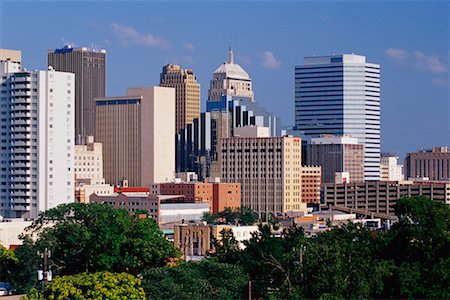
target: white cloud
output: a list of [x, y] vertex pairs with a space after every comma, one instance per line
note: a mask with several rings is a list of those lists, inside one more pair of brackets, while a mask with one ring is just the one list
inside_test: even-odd
[[385, 51], [386, 55], [391, 58], [394, 62], [410, 67], [417, 69], [422, 70], [428, 71], [437, 74], [443, 74], [448, 72], [448, 65], [442, 61], [442, 60], [439, 56], [432, 54], [428, 55], [420, 51], [409, 52], [403, 49], [397, 48], [390, 48]]
[[394, 59], [401, 60], [407, 57], [407, 53], [405, 50], [398, 48], [390, 48], [385, 51], [385, 54]]
[[123, 45], [128, 46], [138, 45], [151, 48], [169, 48], [170, 45], [169, 42], [157, 36], [147, 33], [143, 34], [136, 31], [134, 28], [117, 23], [110, 23], [110, 26], [115, 35], [119, 38]]
[[280, 68], [281, 64], [281, 61], [277, 60], [274, 55], [271, 51], [265, 51], [261, 53], [260, 56], [262, 60], [262, 65], [267, 68], [272, 69], [276, 69]]
[[449, 80], [445, 78], [434, 78], [432, 81], [433, 84], [437, 86], [447, 88], [449, 85]]
[[195, 49], [194, 45], [191, 43], [185, 43], [184, 46], [187, 50], [192, 51], [196, 50]]
[[422, 69], [427, 69], [432, 72], [438, 74], [446, 73], [448, 69], [448, 66], [442, 62], [438, 56], [434, 55], [427, 55], [419, 51], [417, 51], [413, 53], [413, 57], [415, 58], [417, 66], [418, 67]]

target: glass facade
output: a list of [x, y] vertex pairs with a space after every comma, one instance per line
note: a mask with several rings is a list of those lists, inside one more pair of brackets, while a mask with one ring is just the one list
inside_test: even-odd
[[358, 139], [359, 143], [364, 144], [365, 148], [365, 180], [379, 180], [380, 173], [380, 65], [366, 63], [364, 56], [343, 54], [331, 56], [317, 57], [305, 57], [305, 64], [295, 68], [295, 116], [296, 128], [304, 132], [306, 136], [317, 137], [325, 134], [340, 135], [350, 135]]

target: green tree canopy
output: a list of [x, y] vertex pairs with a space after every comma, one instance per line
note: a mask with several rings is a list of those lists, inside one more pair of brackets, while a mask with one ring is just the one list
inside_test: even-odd
[[149, 269], [143, 273], [143, 287], [149, 299], [242, 299], [246, 297], [246, 289], [248, 282], [248, 278], [245, 274], [240, 266], [223, 263], [219, 263], [209, 259], [206, 259], [199, 262], [190, 262], [174, 267], [168, 267]]
[[67, 299], [96, 299], [100, 300], [105, 299], [117, 300], [122, 299], [146, 299], [144, 290], [141, 286], [141, 280], [129, 274], [125, 273], [98, 272], [89, 274], [83, 273], [75, 275], [57, 277], [47, 284], [43, 293], [40, 293], [35, 290], [30, 293], [26, 299], [56, 299], [60, 300]]
[[[135, 275], [145, 269], [165, 265], [166, 258], [179, 256], [179, 252], [172, 243], [166, 240], [154, 221], [150, 219], [143, 219], [132, 217], [126, 210], [118, 209], [106, 205], [73, 203], [59, 206], [41, 214], [31, 227], [30, 231], [38, 234], [37, 240], [33, 243], [30, 239], [17, 249], [21, 256], [21, 263], [25, 265], [30, 264], [36, 268], [36, 262], [41, 260], [36, 256], [37, 251], [43, 252], [46, 247], [52, 252], [49, 261], [50, 267], [55, 275], [67, 275], [102, 271], [119, 272], [127, 272]], [[36, 276], [34, 272], [27, 271], [30, 277], [28, 281], [33, 281], [32, 278]], [[22, 277], [23, 282], [27, 281]]]
[[0, 282], [10, 282], [12, 279], [14, 270], [15, 270], [18, 263], [18, 260], [14, 253], [14, 251], [6, 249], [6, 248], [1, 245], [0, 246]]

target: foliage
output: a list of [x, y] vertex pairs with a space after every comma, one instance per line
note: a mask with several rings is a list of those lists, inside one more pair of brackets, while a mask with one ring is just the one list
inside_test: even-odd
[[57, 277], [52, 281], [48, 283], [43, 293], [39, 293], [34, 288], [25, 299], [112, 299], [145, 299], [145, 293], [141, 285], [141, 280], [129, 274], [123, 273], [98, 272], [89, 274], [83, 273], [77, 275]]
[[248, 278], [245, 274], [240, 266], [223, 263], [219, 263], [210, 259], [206, 259], [199, 262], [189, 262], [173, 268], [169, 267], [150, 269], [143, 273], [143, 287], [149, 299], [242, 299], [246, 297], [246, 289], [248, 282]]
[[0, 282], [10, 282], [13, 276], [13, 273], [18, 263], [18, 260], [14, 253], [14, 251], [6, 249], [6, 248], [1, 245], [0, 246]]
[[232, 229], [223, 229], [219, 232], [221, 239], [213, 238], [213, 243], [216, 250], [215, 254], [219, 259], [221, 261], [227, 263], [231, 263], [233, 264], [237, 262], [237, 254], [239, 250], [239, 246], [238, 242], [235, 238]]
[[253, 225], [258, 219], [258, 214], [250, 209], [251, 208], [243, 207], [234, 210], [228, 207], [226, 207], [223, 211], [216, 214], [204, 213], [203, 217], [203, 221], [205, 221], [209, 224], [232, 224], [249, 225]]
[[447, 205], [422, 197], [407, 197], [399, 200], [395, 208], [399, 221], [388, 232], [370, 231], [361, 225], [351, 223], [320, 234], [315, 238], [306, 238], [301, 229], [295, 227], [284, 231], [281, 237], [272, 236], [270, 226], [260, 225], [258, 233], [254, 233], [251, 239], [245, 243], [246, 247], [243, 251], [233, 247], [233, 236], [224, 232], [226, 238], [223, 244], [216, 246], [218, 250], [217, 260], [239, 265], [252, 279], [252, 293], [255, 298], [292, 299], [308, 298], [325, 299], [370, 298], [450, 298], [450, 240], [449, 236], [450, 222], [450, 209]]
[[27, 280], [34, 281], [37, 262], [42, 260], [36, 255], [37, 251], [43, 252], [45, 248], [51, 250], [49, 265], [55, 275], [66, 275], [104, 271], [138, 274], [143, 270], [152, 267], [163, 266], [169, 257], [179, 257], [179, 251], [175, 249], [174, 245], [166, 240], [154, 221], [150, 219], [142, 219], [133, 217], [125, 210], [113, 208], [107, 205], [74, 203], [59, 206], [41, 214], [31, 227], [31, 231], [39, 234], [37, 240], [33, 243], [28, 237], [24, 237], [24, 243], [16, 251], [20, 257], [21, 265], [27, 265], [27, 274], [18, 274], [16, 282], [19, 290], [27, 290], [32, 284], [27, 284]]

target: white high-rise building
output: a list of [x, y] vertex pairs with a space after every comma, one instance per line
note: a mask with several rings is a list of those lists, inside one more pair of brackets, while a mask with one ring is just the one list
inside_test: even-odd
[[252, 80], [247, 72], [238, 64], [234, 63], [234, 56], [232, 48], [230, 46], [229, 55], [229, 61], [222, 64], [214, 71], [212, 80], [210, 82], [210, 88], [208, 92], [208, 102], [218, 102], [222, 101], [222, 96], [233, 96], [248, 97], [253, 101], [254, 96], [252, 88]]
[[0, 215], [13, 218], [36, 218], [39, 212], [55, 207], [60, 204], [74, 202], [74, 75], [70, 73], [58, 72], [51, 69], [44, 71], [30, 71], [4, 72], [12, 69], [6, 66], [12, 62], [0, 60], [1, 87], [0, 150]]
[[367, 63], [365, 56], [350, 54], [342, 55], [304, 57], [304, 64], [295, 67], [295, 124], [297, 129], [304, 132], [305, 136], [318, 137], [324, 134], [339, 135], [349, 135], [358, 139], [359, 143], [364, 144], [364, 180], [380, 180], [380, 68], [378, 64]]

